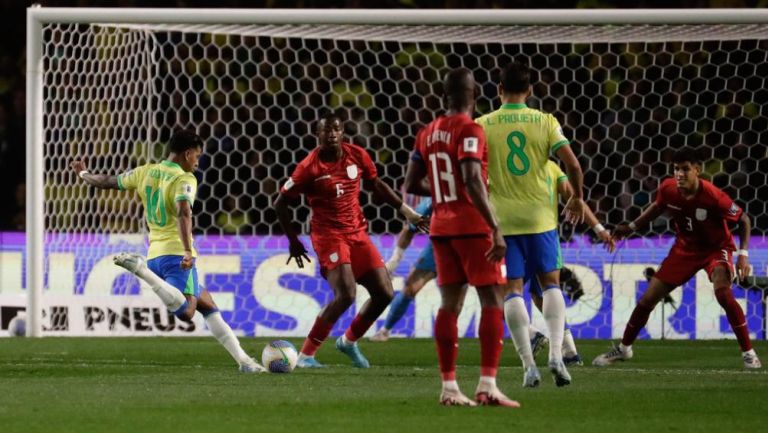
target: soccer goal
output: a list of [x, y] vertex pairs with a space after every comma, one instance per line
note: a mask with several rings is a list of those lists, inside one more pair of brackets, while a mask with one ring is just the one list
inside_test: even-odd
[[[287, 244], [279, 232], [271, 202], [280, 185], [312, 147], [314, 122], [328, 109], [345, 115], [348, 140], [367, 148], [387, 183], [400, 187], [416, 130], [441, 112], [440, 79], [454, 66], [470, 67], [481, 87], [478, 115], [498, 107], [495, 70], [512, 59], [528, 62], [537, 74], [529, 105], [556, 114], [584, 167], [587, 202], [608, 227], [635, 217], [651, 200], [659, 179], [670, 174], [668, 156], [680, 145], [695, 145], [710, 152], [703, 174], [734, 197], [753, 218], [752, 263], [757, 274], [764, 275], [768, 266], [768, 244], [765, 239], [768, 160], [768, 11], [762, 10], [243, 10], [30, 8], [28, 12], [27, 141], [28, 232], [4, 235], [0, 295], [3, 326], [17, 310], [28, 309], [28, 335], [187, 335], [202, 332], [200, 323], [176, 322], [136, 279], [111, 263], [111, 256], [120, 251], [145, 252], [145, 226], [137, 197], [122, 192], [102, 192], [87, 188], [68, 167], [71, 159], [86, 159], [91, 172], [115, 174], [164, 157], [164, 144], [175, 128], [194, 128], [206, 141], [194, 211], [200, 281], [213, 292], [226, 320], [243, 335], [304, 335], [331, 293], [320, 277], [316, 262], [302, 269], [286, 265]], [[626, 241], [613, 256], [591, 241], [587, 227], [562, 228], [563, 258], [575, 276], [568, 290], [568, 318], [576, 338], [614, 338], [620, 333], [645, 285], [644, 269], [657, 266], [671, 243], [669, 224], [659, 219], [646, 238]], [[730, 337], [730, 331], [705, 275], [700, 275], [672, 295], [671, 303], [655, 311], [643, 337], [700, 339]], [[430, 282], [393, 335], [430, 337], [440, 294]], [[386, 258], [402, 223], [390, 208], [380, 207], [365, 194], [362, 201], [376, 243]], [[765, 338], [763, 293], [736, 289], [736, 295], [745, 306], [753, 337]], [[476, 336], [478, 300], [469, 296], [460, 324], [462, 336]], [[397, 291], [427, 238], [416, 238], [394, 277]], [[308, 209], [299, 206], [296, 219], [307, 221]], [[338, 329], [344, 329], [353, 314], [341, 318]]]

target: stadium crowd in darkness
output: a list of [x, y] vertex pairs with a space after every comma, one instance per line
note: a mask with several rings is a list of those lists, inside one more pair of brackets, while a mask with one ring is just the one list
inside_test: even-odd
[[[491, 43], [480, 57], [468, 44], [394, 43], [375, 44], [230, 36], [226, 42], [237, 49], [218, 49], [210, 35], [159, 35], [162, 51], [173, 59], [164, 64], [155, 84], [164, 89], [157, 120], [161, 138], [167, 138], [174, 127], [195, 127], [207, 141], [206, 156], [201, 162], [196, 228], [199, 233], [273, 234], [278, 228], [270, 204], [280, 183], [315, 144], [311, 130], [323, 107], [339, 111], [348, 118], [348, 132], [353, 141], [373, 153], [382, 175], [390, 182], [401, 184], [413, 135], [421, 125], [431, 120], [441, 104], [433, 95], [441, 70], [462, 64], [474, 69], [483, 90], [477, 112], [486, 112], [497, 105], [494, 70], [508, 58], [509, 47]], [[646, 44], [567, 44], [515, 45], [515, 58], [528, 58], [534, 70], [540, 71], [531, 105], [556, 114], [573, 143], [584, 169], [589, 201], [600, 217], [613, 225], [636, 216], [649, 201], [659, 179], [669, 174], [667, 161], [674, 148], [684, 144], [700, 146], [706, 153], [705, 175], [744, 205], [758, 234], [768, 225], [768, 213], [764, 197], [768, 197], [768, 138], [767, 41]], [[24, 229], [25, 107], [23, 5], [3, 0], [1, 22], [10, 36], [0, 49], [0, 193], [0, 230]], [[255, 7], [254, 1], [135, 1], [42, 1], [47, 6]], [[409, 0], [374, 2], [350, 1], [302, 1], [300, 7], [460, 7], [462, 2]], [[400, 226], [392, 209], [371, 205], [367, 196], [361, 200], [374, 232], [396, 232]], [[522, 1], [524, 7], [594, 7], [621, 6], [621, 1]], [[768, 6], [768, 0], [752, 1], [674, 1], [676, 7], [741, 7]], [[520, 7], [520, 1], [474, 1], [475, 7]], [[671, 2], [633, 1], [633, 7], [669, 7]], [[295, 7], [297, 2], [263, 1], [266, 7]], [[233, 77], [214, 81], [206, 71], [233, 73]], [[308, 209], [301, 207], [297, 220], [306, 220]], [[200, 101], [198, 109], [176, 109]], [[665, 231], [667, 222], [658, 221], [657, 231]]]

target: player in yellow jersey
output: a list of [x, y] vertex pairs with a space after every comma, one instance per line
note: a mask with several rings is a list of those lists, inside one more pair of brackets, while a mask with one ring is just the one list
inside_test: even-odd
[[[548, 175], [546, 180], [549, 190], [549, 210], [554, 217], [558, 219], [558, 196], [563, 198], [567, 201], [571, 198], [573, 190], [566, 175], [554, 161], [550, 160], [546, 163]], [[606, 249], [609, 253], [615, 251], [615, 242], [611, 234], [599, 221], [588, 206], [585, 210], [585, 221], [604, 244]], [[562, 347], [564, 365], [583, 365], [583, 361], [576, 348], [574, 340], [566, 321], [564, 328], [564, 333]], [[537, 278], [531, 275], [530, 271], [526, 270], [525, 280], [529, 282], [529, 291], [532, 301], [538, 309], [542, 312], [542, 290]], [[528, 330], [534, 359], [539, 350], [548, 342], [547, 337], [531, 324]], [[505, 309], [509, 300], [513, 299], [515, 295], [509, 294], [505, 300]], [[509, 322], [511, 317], [507, 315], [508, 327], [512, 326]], [[559, 255], [559, 243], [558, 245], [558, 257]]]
[[543, 314], [550, 334], [549, 367], [558, 387], [570, 384], [571, 378], [563, 362], [561, 348], [564, 330], [565, 304], [559, 283], [560, 263], [556, 216], [552, 216], [546, 165], [552, 153], [564, 162], [574, 192], [565, 207], [566, 220], [579, 223], [583, 220], [586, 206], [583, 200], [583, 175], [578, 161], [554, 116], [526, 106], [525, 101], [531, 95], [530, 69], [519, 62], [512, 62], [502, 69], [498, 88], [502, 106], [497, 110], [475, 120], [484, 129], [488, 145], [488, 170], [489, 194], [499, 220], [499, 226], [508, 246], [506, 255], [507, 277], [507, 295], [513, 295], [506, 312], [511, 335], [525, 367], [524, 386], [535, 386], [539, 375], [533, 359], [528, 332], [529, 317], [522, 298], [523, 284], [526, 268], [537, 276], [543, 290]]
[[195, 263], [197, 253], [193, 246], [192, 229], [192, 210], [197, 189], [197, 181], [192, 172], [197, 169], [203, 146], [202, 140], [194, 131], [180, 130], [174, 133], [168, 144], [168, 158], [160, 163], [140, 166], [117, 176], [89, 173], [84, 162], [79, 160], [72, 162], [71, 167], [86, 183], [101, 189], [136, 190], [144, 207], [150, 243], [146, 261], [141, 255], [122, 253], [114, 258], [115, 263], [147, 282], [169, 310], [183, 320], [191, 320], [196, 311], [200, 311], [212, 333], [236, 361], [241, 372], [261, 372], [266, 370], [244, 352], [230, 327], [223, 319], [209, 292], [199, 286]]

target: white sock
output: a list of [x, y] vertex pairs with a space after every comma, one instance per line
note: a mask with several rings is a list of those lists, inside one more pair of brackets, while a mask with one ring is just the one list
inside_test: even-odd
[[529, 325], [530, 319], [522, 297], [516, 296], [505, 301], [504, 305], [505, 317], [514, 345], [523, 363], [524, 369], [535, 365], [530, 344], [529, 331]]
[[570, 329], [565, 329], [563, 337], [562, 353], [566, 356], [574, 356], [578, 353], [575, 344], [572, 334]]
[[446, 391], [459, 391], [459, 387], [458, 384], [456, 380], [451, 380], [445, 381], [445, 379], [442, 383], [443, 390]]
[[314, 358], [314, 355], [310, 356], [311, 355], [307, 355], [302, 352], [300, 352], [298, 357], [298, 361], [299, 361], [310, 358]]
[[243, 351], [237, 338], [228, 324], [222, 319], [220, 312], [216, 312], [207, 316], [205, 319], [207, 325], [213, 335], [224, 347], [238, 364], [238, 365], [247, 362], [251, 362], [251, 358]]
[[543, 292], [543, 306], [542, 311], [549, 333], [550, 344], [549, 345], [549, 361], [562, 361], [562, 349], [565, 319], [565, 304], [561, 289], [557, 289], [550, 289]]
[[496, 377], [486, 376], [480, 376], [479, 380], [479, 384], [478, 388], [488, 389], [497, 387], [496, 386]]
[[529, 326], [529, 339], [533, 339], [536, 334], [542, 332], [538, 328], [531, 323]]
[[631, 350], [632, 345], [625, 346], [622, 342], [621, 344], [620, 342], [619, 347], [622, 352], [626, 352], [627, 350]]
[[354, 342], [349, 340], [347, 340], [346, 333], [342, 335], [342, 343], [345, 345], [352, 345], [356, 343]]
[[145, 266], [144, 266], [137, 270], [136, 275], [150, 285], [152, 289], [162, 301], [169, 311], [174, 312], [178, 310], [186, 301], [185, 296], [176, 288], [172, 286], [157, 275]]

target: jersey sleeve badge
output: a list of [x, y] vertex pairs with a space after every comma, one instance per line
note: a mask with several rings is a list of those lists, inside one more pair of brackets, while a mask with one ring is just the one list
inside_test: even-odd
[[463, 143], [463, 148], [464, 152], [471, 153], [476, 153], [478, 150], [478, 138], [476, 137], [465, 137]]

